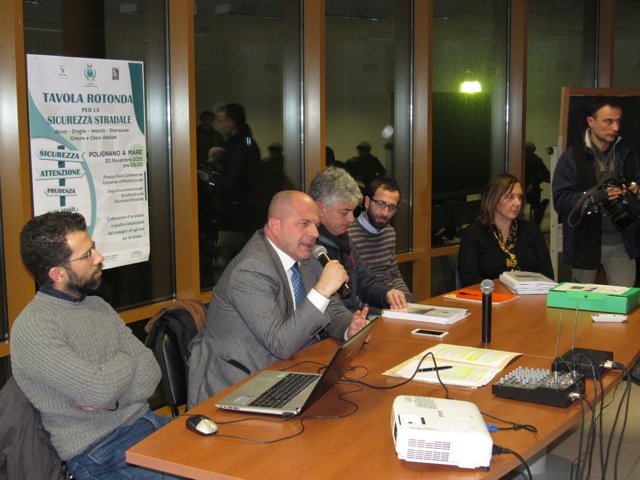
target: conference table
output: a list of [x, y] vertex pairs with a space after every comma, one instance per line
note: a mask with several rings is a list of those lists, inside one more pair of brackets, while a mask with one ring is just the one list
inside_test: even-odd
[[[207, 415], [219, 424], [218, 435], [205, 437], [185, 429], [185, 417], [180, 417], [127, 451], [126, 459], [130, 463], [188, 478], [203, 479], [267, 479], [388, 478], [399, 479], [428, 478], [498, 479], [522, 464], [514, 455], [493, 455], [488, 471], [400, 460], [396, 455], [391, 426], [392, 404], [397, 395], [410, 395], [445, 398], [443, 386], [413, 380], [397, 388], [382, 390], [347, 382], [339, 384], [299, 416], [287, 419], [219, 410], [214, 404], [231, 390], [226, 390], [197, 406], [188, 413]], [[548, 445], [582, 420], [583, 414], [579, 399], [565, 409], [497, 397], [491, 394], [491, 384], [517, 367], [549, 369], [556, 353], [556, 339], [561, 354], [574, 347], [612, 351], [614, 361], [630, 367], [640, 355], [640, 308], [629, 314], [628, 322], [615, 324], [593, 323], [589, 312], [546, 307], [546, 295], [520, 295], [516, 300], [492, 307], [492, 342], [482, 343], [482, 307], [479, 303], [435, 297], [423, 303], [468, 308], [471, 315], [449, 326], [385, 318], [379, 319], [368, 342], [352, 363], [356, 368], [349, 375], [371, 385], [387, 387], [401, 383], [404, 379], [382, 375], [385, 371], [439, 343], [444, 343], [521, 353], [492, 382], [481, 388], [448, 387], [450, 398], [472, 402], [484, 413], [514, 422], [536, 426], [537, 434], [526, 430], [501, 430], [491, 433], [494, 444], [509, 449], [528, 459], [544, 451]], [[337, 340], [327, 339], [267, 368], [314, 372], [329, 361], [338, 346]], [[435, 328], [450, 332], [444, 340], [410, 335], [412, 330], [419, 327]], [[610, 392], [623, 378], [621, 370], [610, 370], [601, 377], [605, 394]], [[587, 380], [585, 397], [592, 403], [594, 396], [593, 380]], [[507, 293], [506, 288], [496, 281], [495, 291]], [[558, 326], [561, 312], [563, 316], [562, 329], [558, 336]], [[487, 423], [508, 426], [487, 417]], [[603, 393], [598, 387], [597, 393], [599, 401]]]

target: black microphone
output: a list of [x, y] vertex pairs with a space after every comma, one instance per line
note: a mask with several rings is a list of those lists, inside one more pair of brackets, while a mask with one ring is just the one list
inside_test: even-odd
[[[313, 257], [317, 260], [324, 266], [332, 260], [328, 256], [327, 251], [325, 247], [321, 245], [315, 245], [312, 250]], [[346, 282], [340, 287], [339, 292], [343, 298], [348, 298], [351, 294], [351, 290], [349, 285]]]
[[482, 300], [482, 341], [488, 344], [491, 340], [491, 322], [492, 300], [492, 293], [494, 289], [494, 284], [490, 279], [486, 279], [481, 282]]

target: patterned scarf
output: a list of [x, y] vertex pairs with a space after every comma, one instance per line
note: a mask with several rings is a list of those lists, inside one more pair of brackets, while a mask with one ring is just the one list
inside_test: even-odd
[[517, 221], [514, 220], [511, 225], [508, 237], [504, 242], [500, 229], [494, 224], [490, 225], [489, 229], [498, 243], [501, 249], [506, 255], [505, 261], [507, 269], [514, 270], [519, 270], [518, 262], [514, 251], [516, 242], [517, 232]]

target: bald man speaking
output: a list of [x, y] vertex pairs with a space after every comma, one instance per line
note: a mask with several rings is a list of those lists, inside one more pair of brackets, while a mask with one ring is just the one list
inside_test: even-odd
[[262, 230], [258, 230], [225, 270], [215, 287], [203, 330], [192, 340], [189, 373], [188, 408], [191, 408], [248, 376], [282, 359], [287, 359], [302, 348], [318, 340], [321, 333], [342, 340], [351, 337], [366, 325], [366, 309], [352, 313], [334, 295], [348, 278], [345, 269], [335, 260], [326, 264], [319, 277], [313, 274], [306, 263], [318, 236], [318, 206], [308, 195], [297, 191], [282, 191], [273, 197], [269, 209], [267, 222]]

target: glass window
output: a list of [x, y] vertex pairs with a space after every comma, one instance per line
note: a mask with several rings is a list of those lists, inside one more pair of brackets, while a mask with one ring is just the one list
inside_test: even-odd
[[149, 200], [151, 252], [149, 261], [127, 266], [105, 270], [99, 293], [116, 308], [120, 310], [171, 298], [174, 291], [174, 268], [172, 258], [171, 233], [172, 229], [169, 152], [167, 139], [169, 135], [167, 103], [166, 29], [165, 4], [164, 0], [149, 0], [124, 3], [118, 0], [104, 0], [100, 2], [86, 2], [82, 0], [51, 0], [44, 2], [36, 1], [24, 2], [24, 24], [25, 48], [27, 53], [96, 58], [130, 59], [144, 62], [146, 103]]
[[506, 171], [507, 64], [508, 0], [436, 0], [434, 4], [433, 36], [432, 149], [433, 164], [432, 183], [432, 243], [433, 247], [458, 243], [460, 229], [474, 220], [478, 212], [480, 193], [491, 176]]
[[563, 86], [595, 87], [597, 26], [596, 20], [597, 2], [593, 0], [582, 2], [558, 2], [554, 0], [542, 0], [529, 3], [527, 94], [526, 116], [525, 187], [528, 196], [525, 218], [535, 220], [545, 232], [549, 230], [551, 187], [549, 182], [550, 156], [546, 153], [547, 148], [558, 144], [560, 117], [561, 91]]
[[433, 14], [432, 121], [432, 177], [431, 242], [433, 249], [431, 261], [431, 296], [454, 289], [457, 254], [440, 254], [437, 247], [458, 245], [460, 230], [475, 220], [479, 210], [481, 192], [491, 176], [507, 170], [507, 122], [508, 0], [435, 0]]
[[240, 250], [251, 235], [265, 224], [268, 205], [273, 194], [284, 189], [302, 189], [301, 97], [300, 36], [300, 2], [291, 0], [265, 0], [258, 2], [196, 0], [195, 31], [196, 95], [197, 110], [198, 180], [201, 288], [207, 289], [212, 287], [228, 263]]
[[552, 175], [551, 158], [547, 151], [548, 146], [558, 146], [562, 86], [591, 87], [596, 86], [597, 30], [597, 18], [598, 4], [596, 0], [564, 2], [557, 2], [553, 0], [529, 2], [526, 122], [525, 175], [524, 180], [528, 206], [525, 211], [525, 218], [534, 220], [553, 237], [550, 241], [556, 277], [560, 281], [570, 279], [570, 269], [559, 260], [559, 255], [555, 250], [558, 240], [557, 221], [551, 222], [550, 218], [555, 216], [551, 206], [551, 186], [546, 177], [546, 170]]
[[637, 88], [640, 75], [640, 55], [638, 51], [638, 45], [640, 41], [640, 25], [637, 23], [640, 18], [640, 2], [633, 0], [616, 0], [616, 7], [615, 55], [614, 60], [614, 86], [620, 88]]
[[326, 0], [326, 141], [328, 156], [332, 155], [337, 165], [346, 168], [358, 182], [364, 193], [369, 183], [378, 176], [385, 175], [395, 178], [402, 188], [401, 208], [394, 219], [398, 240], [398, 252], [411, 249], [411, 130], [412, 126], [411, 117], [411, 1], [378, 0], [364, 2], [356, 0]]

